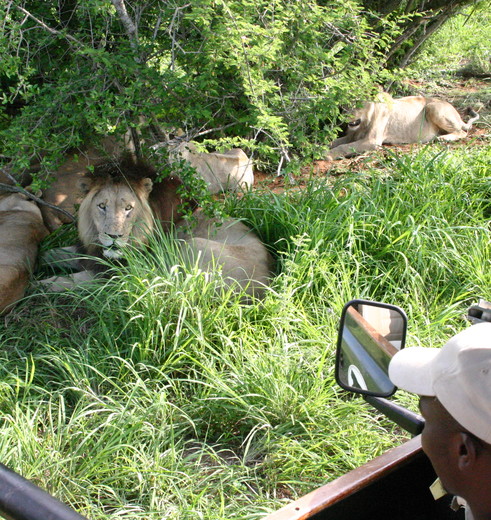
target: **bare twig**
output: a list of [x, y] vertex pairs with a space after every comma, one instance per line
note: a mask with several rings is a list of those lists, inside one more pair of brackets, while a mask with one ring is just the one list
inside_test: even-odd
[[172, 149], [176, 147], [181, 143], [188, 143], [197, 137], [199, 137], [213, 132], [220, 131], [227, 128], [239, 124], [236, 122], [219, 127], [206, 130], [199, 132], [188, 132], [176, 135], [171, 140], [168, 134], [158, 133], [160, 139], [162, 139], [151, 146], [149, 148], [155, 151], [164, 148], [168, 148]]
[[67, 33], [62, 32], [55, 29], [49, 26], [41, 20], [22, 7], [15, 4], [15, 7], [37, 23], [44, 29], [51, 33], [62, 37], [73, 43], [75, 43], [80, 46], [84, 47], [83, 43], [74, 37]]
[[16, 178], [5, 168], [0, 168], [0, 172], [7, 178], [12, 182], [15, 184], [18, 184], [18, 182]]
[[154, 28], [153, 34], [152, 41], [155, 41], [157, 38], [158, 32], [159, 32], [162, 20], [162, 16], [160, 12], [159, 14]]
[[[277, 169], [277, 176], [285, 175], [282, 170], [284, 161], [288, 162], [286, 163], [292, 162], [287, 149], [283, 144], [279, 143], [278, 142], [279, 146], [275, 149], [279, 149], [280, 157], [279, 163]], [[263, 128], [259, 128], [256, 133], [254, 140], [258, 140], [257, 139], [260, 133], [263, 133], [271, 139], [277, 141], [273, 136], [273, 135]], [[293, 184], [295, 183], [294, 179], [288, 171], [287, 176], [291, 183]]]
[[221, 131], [230, 127], [234, 126], [239, 123], [237, 122], [233, 122], [227, 124], [220, 127], [210, 129], [201, 131], [191, 136], [193, 137], [190, 138], [194, 138], [198, 137], [214, 132]]
[[171, 49], [171, 58], [169, 66], [170, 70], [174, 70], [175, 64], [175, 50], [178, 49], [182, 52], [185, 52], [183, 48], [180, 45], [177, 38], [175, 37], [174, 28], [177, 24], [175, 23], [179, 15], [180, 17], [180, 11], [188, 8], [190, 4], [186, 4], [182, 6], [176, 6], [171, 20], [166, 30], [171, 39], [172, 44]]
[[[283, 171], [282, 173], [282, 167], [284, 162], [286, 161], [287, 163], [291, 161], [287, 150], [282, 145], [280, 148], [280, 159], [279, 164], [277, 170], [277, 176], [285, 175]], [[295, 182], [290, 172], [287, 172], [287, 177], [292, 185], [293, 184], [296, 183]]]
[[350, 44], [354, 44], [352, 43], [356, 40], [352, 36], [346, 35], [341, 32], [335, 25], [327, 21], [323, 24], [330, 29], [335, 36], [345, 43]]

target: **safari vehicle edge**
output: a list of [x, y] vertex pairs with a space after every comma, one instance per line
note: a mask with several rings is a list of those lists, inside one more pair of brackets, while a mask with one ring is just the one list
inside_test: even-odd
[[[436, 476], [429, 460], [422, 449], [420, 433], [424, 426], [424, 419], [419, 415], [387, 399], [397, 390], [386, 375], [391, 356], [405, 345], [407, 322], [406, 314], [397, 306], [363, 300], [352, 300], [345, 305], [341, 316], [336, 355], [336, 381], [345, 390], [362, 395], [365, 400], [402, 428], [416, 437], [386, 452], [363, 465], [322, 486], [266, 516], [263, 520], [368, 520], [379, 519], [402, 520], [464, 520], [464, 509], [451, 509], [452, 496], [442, 494], [434, 487]], [[467, 318], [471, 322], [491, 321], [491, 303], [481, 299], [478, 304], [469, 308]]]

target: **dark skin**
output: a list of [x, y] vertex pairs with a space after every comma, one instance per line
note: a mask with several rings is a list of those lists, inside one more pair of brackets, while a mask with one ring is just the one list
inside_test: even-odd
[[491, 520], [491, 446], [475, 436], [459, 424], [446, 410], [436, 397], [430, 397], [422, 396], [420, 400], [419, 408], [425, 420], [425, 425], [422, 435], [422, 445], [445, 489], [450, 493], [461, 497], [467, 501], [475, 520]]

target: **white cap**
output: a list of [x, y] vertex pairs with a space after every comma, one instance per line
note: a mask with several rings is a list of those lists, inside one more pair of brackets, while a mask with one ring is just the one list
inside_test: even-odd
[[445, 408], [459, 424], [487, 443], [491, 445], [491, 322], [483, 322], [471, 326], [454, 336], [440, 349], [417, 347], [404, 349], [395, 354], [389, 365], [389, 377], [397, 387], [423, 396], [436, 396]]

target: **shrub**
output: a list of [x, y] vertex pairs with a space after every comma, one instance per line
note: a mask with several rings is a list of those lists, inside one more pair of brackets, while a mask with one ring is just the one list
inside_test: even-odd
[[198, 138], [205, 133], [210, 146], [242, 145], [270, 164], [317, 155], [336, 129], [340, 107], [367, 95], [374, 83], [385, 75], [380, 63], [384, 51], [398, 31], [396, 25], [387, 23], [383, 39], [370, 31], [367, 16], [355, 0], [323, 3], [308, 0], [277, 2], [242, 0], [200, 0], [129, 4], [126, 17], [113, 8], [125, 4], [113, 0], [114, 6], [98, 0], [74, 4], [68, 2], [53, 10], [48, 3], [26, 3], [16, 0], [0, 6], [6, 29], [0, 43], [2, 100], [7, 109], [0, 127], [0, 153], [13, 159], [17, 168], [27, 167], [32, 161], [41, 159], [48, 171], [67, 149], [108, 134], [121, 135], [131, 129], [138, 131], [151, 145], [156, 135], [181, 129]]

